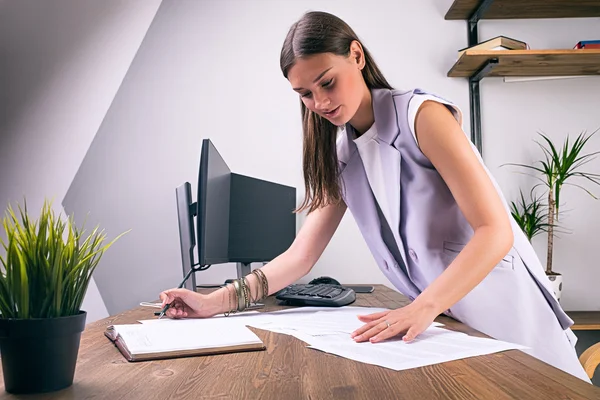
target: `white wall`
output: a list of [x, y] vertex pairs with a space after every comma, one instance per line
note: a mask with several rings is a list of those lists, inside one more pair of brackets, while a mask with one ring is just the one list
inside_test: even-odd
[[[455, 101], [464, 111], [467, 131], [469, 118], [468, 86], [465, 79], [445, 77], [459, 49], [466, 46], [466, 22], [443, 20], [452, 0], [390, 2], [386, 0], [361, 1], [357, 0], [248, 1], [164, 0], [124, 80], [69, 191], [73, 204], [91, 212], [92, 219], [101, 221], [112, 235], [133, 227], [133, 231], [104, 257], [96, 281], [111, 313], [131, 307], [141, 300], [155, 299], [159, 290], [178, 284], [181, 275], [174, 192], [175, 187], [187, 180], [195, 187], [201, 138], [210, 137], [233, 171], [298, 187], [302, 197], [301, 154], [301, 131], [298, 100], [279, 70], [278, 55], [288, 27], [308, 8], [333, 12], [347, 21], [359, 34], [392, 84], [399, 88], [422, 87]], [[535, 130], [542, 129], [554, 137], [600, 126], [597, 114], [600, 78], [503, 84], [501, 79], [485, 79], [482, 84], [484, 158], [509, 198], [526, 179], [499, 165], [506, 162], [528, 162], [533, 159]], [[556, 269], [565, 274], [564, 305], [566, 309], [600, 309], [600, 293], [596, 289], [600, 271], [595, 264], [593, 231], [600, 217], [599, 204], [579, 193], [568, 189], [564, 193], [571, 212], [565, 222], [575, 233], [556, 242]], [[376, 267], [350, 215], [346, 216], [316, 268], [302, 282], [319, 275], [330, 275], [344, 282], [388, 283]], [[480, 35], [481, 40], [500, 34], [526, 40], [535, 48], [570, 47], [579, 40], [600, 37], [598, 18], [560, 20], [482, 21]], [[217, 266], [198, 274], [198, 283], [219, 283], [235, 274], [232, 267]], [[22, 158], [30, 146], [22, 145], [14, 156]], [[544, 258], [543, 242], [535, 242], [540, 258]], [[52, 161], [53, 172], [60, 175], [59, 161]], [[596, 137], [589, 149], [600, 148]], [[58, 185], [48, 184], [45, 194]], [[58, 159], [71, 153], [60, 152]]]
[[[44, 197], [53, 199], [56, 213], [62, 212], [61, 202], [86, 153], [159, 6], [161, 0], [113, 0], [100, 2], [92, 0], [53, 0], [49, 1], [13, 0], [0, 3], [0, 139], [0, 206], [3, 211], [8, 203], [22, 202], [23, 196], [27, 198], [29, 208], [34, 212], [41, 207]], [[107, 315], [106, 308], [93, 281], [87, 293], [83, 308], [88, 311], [88, 323]]]

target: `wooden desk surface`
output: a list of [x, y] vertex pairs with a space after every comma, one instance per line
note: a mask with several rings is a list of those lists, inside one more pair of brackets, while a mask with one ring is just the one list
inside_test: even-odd
[[[573, 399], [600, 399], [600, 389], [558, 370], [519, 351], [515, 350], [402, 371], [397, 371], [358, 362], [306, 348], [304, 343], [291, 336], [251, 328], [265, 343], [267, 350], [263, 351], [132, 363], [128, 363], [114, 345], [102, 334], [108, 324], [132, 323], [139, 319], [153, 318], [154, 309], [141, 307], [89, 324], [83, 333], [73, 387], [49, 394], [24, 397], [28, 399], [141, 399], [145, 400], [218, 398], [223, 399], [425, 399], [548, 399], [552, 398]], [[377, 285], [372, 294], [359, 294], [353, 305], [396, 308], [407, 304], [408, 300], [400, 294], [381, 285]], [[452, 329], [482, 336], [462, 324], [443, 316], [437, 319]], [[276, 305], [273, 297], [266, 300], [266, 311], [284, 308]], [[7, 395], [0, 380], [0, 399], [14, 399], [19, 397]]]
[[600, 311], [570, 311], [566, 313], [574, 320], [574, 325], [570, 328], [575, 331], [580, 330], [600, 330]]

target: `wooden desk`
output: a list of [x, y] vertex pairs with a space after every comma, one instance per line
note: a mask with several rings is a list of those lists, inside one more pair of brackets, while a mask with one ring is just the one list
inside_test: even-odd
[[[83, 333], [78, 362], [73, 386], [64, 390], [46, 395], [28, 396], [27, 399], [141, 399], [145, 400], [218, 398], [223, 399], [403, 399], [543, 399], [556, 398], [583, 399], [600, 398], [600, 389], [569, 375], [516, 350], [402, 371], [395, 371], [346, 359], [306, 348], [304, 343], [290, 336], [252, 328], [267, 346], [265, 351], [132, 363], [128, 363], [113, 344], [103, 334], [106, 325], [117, 323], [131, 323], [139, 319], [153, 318], [154, 309], [140, 307], [88, 325]], [[396, 308], [407, 304], [408, 300], [402, 295], [378, 284], [372, 294], [357, 294], [357, 301], [352, 305]], [[473, 330], [447, 317], [437, 319], [453, 329], [477, 335]], [[276, 305], [272, 297], [265, 302], [267, 311], [284, 308]], [[5, 393], [1, 386], [0, 399], [18, 398]]]
[[570, 311], [566, 313], [574, 320], [574, 325], [570, 328], [575, 331], [580, 330], [600, 330], [600, 311]]

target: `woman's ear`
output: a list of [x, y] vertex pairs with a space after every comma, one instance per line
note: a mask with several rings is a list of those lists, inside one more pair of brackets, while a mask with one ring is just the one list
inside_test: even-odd
[[350, 57], [352, 62], [358, 66], [359, 70], [363, 69], [365, 65], [365, 61], [364, 52], [361, 44], [357, 40], [353, 40], [350, 46]]

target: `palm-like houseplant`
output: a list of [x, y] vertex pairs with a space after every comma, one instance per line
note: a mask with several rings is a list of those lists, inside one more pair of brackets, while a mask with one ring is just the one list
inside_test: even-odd
[[547, 222], [548, 215], [547, 206], [545, 205], [540, 197], [534, 194], [534, 190], [532, 189], [527, 200], [521, 190], [519, 193], [519, 198], [516, 203], [511, 200], [510, 210], [513, 217], [525, 234], [528, 240], [531, 242], [533, 238], [543, 232], [548, 232], [549, 225]]
[[7, 391], [14, 393], [44, 392], [61, 389], [72, 384], [81, 333], [84, 329], [86, 314], [81, 307], [90, 279], [103, 254], [122, 234], [109, 243], [104, 245], [106, 235], [96, 227], [87, 237], [84, 230], [76, 227], [72, 215], [66, 222], [56, 217], [49, 202], [45, 201], [38, 220], [32, 220], [27, 211], [26, 203], [18, 208], [18, 215], [9, 204], [2, 222], [6, 235], [6, 241], [0, 239], [5, 254], [0, 256], [0, 345], [5, 387]]
[[596, 200], [595, 195], [579, 183], [572, 183], [578, 180], [600, 186], [600, 174], [581, 171], [582, 167], [594, 159], [599, 151], [583, 154], [583, 149], [591, 138], [598, 130], [589, 134], [582, 132], [574, 140], [570, 142], [568, 134], [560, 150], [544, 133], [539, 133], [544, 143], [536, 142], [543, 152], [544, 158], [533, 165], [519, 164], [509, 164], [522, 167], [537, 172], [541, 177], [535, 176], [541, 181], [540, 185], [545, 185], [547, 201], [546, 206], [548, 210], [545, 214], [547, 221], [543, 226], [543, 230], [547, 232], [547, 252], [546, 273], [556, 285], [560, 285], [561, 281], [555, 278], [561, 275], [553, 270], [553, 257], [555, 230], [559, 217], [560, 203], [563, 186], [570, 185], [582, 189]]

